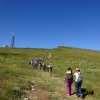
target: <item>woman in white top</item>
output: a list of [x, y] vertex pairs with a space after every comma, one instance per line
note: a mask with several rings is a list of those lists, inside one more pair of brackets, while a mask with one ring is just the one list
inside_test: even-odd
[[81, 88], [82, 82], [82, 75], [79, 68], [76, 68], [76, 72], [74, 73], [75, 79], [75, 84], [76, 92], [76, 96], [79, 96], [77, 97], [82, 96], [80, 97], [84, 96], [82, 94]]

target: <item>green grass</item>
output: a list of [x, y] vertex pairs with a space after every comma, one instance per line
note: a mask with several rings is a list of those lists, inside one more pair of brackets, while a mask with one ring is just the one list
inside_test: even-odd
[[[87, 50], [78, 48], [64, 47], [57, 47], [59, 48], [49, 49], [44, 49], [38, 48], [40, 49], [34, 48], [35, 49], [29, 48], [0, 48], [0, 100], [11, 100], [12, 98], [12, 92], [11, 92], [14, 88], [18, 87], [20, 88], [26, 85], [28, 81], [35, 80], [38, 85], [42, 88], [51, 92], [53, 92], [57, 90], [55, 84], [56, 86], [55, 82], [52, 81], [48, 75], [48, 73], [45, 77], [43, 74], [40, 70], [35, 70], [29, 65], [28, 64], [29, 60], [30, 60], [33, 58], [44, 57], [48, 57], [49, 52], [51, 52], [51, 58], [44, 62], [47, 64], [51, 62], [52, 63], [54, 67], [53, 70], [53, 74], [54, 74], [62, 78], [63, 78], [65, 72], [67, 68], [68, 67], [70, 66], [74, 71], [77, 66], [79, 66], [80, 67], [84, 77], [83, 84], [83, 88], [90, 89], [94, 89], [95, 91], [95, 92], [94, 96], [88, 95], [87, 97], [95, 100], [99, 100], [97, 99], [100, 98], [100, 78], [99, 80], [100, 74], [100, 53], [99, 51], [91, 50]], [[57, 97], [55, 98], [51, 97], [51, 100], [55, 100]]]

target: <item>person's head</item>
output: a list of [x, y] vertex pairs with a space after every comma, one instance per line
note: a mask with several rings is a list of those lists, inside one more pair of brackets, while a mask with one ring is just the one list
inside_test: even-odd
[[69, 66], [67, 69], [68, 70], [72, 70]]
[[80, 72], [80, 68], [77, 67], [76, 70], [76, 72]]
[[67, 73], [71, 73], [72, 75], [72, 70], [69, 66], [69, 68], [67, 68]]

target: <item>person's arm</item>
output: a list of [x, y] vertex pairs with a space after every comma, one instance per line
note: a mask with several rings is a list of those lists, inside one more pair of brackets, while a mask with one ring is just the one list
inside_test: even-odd
[[66, 77], [67, 73], [64, 74], [64, 79], [66, 79]]
[[73, 81], [75, 81], [76, 77], [76, 73], [74, 73], [73, 76]]

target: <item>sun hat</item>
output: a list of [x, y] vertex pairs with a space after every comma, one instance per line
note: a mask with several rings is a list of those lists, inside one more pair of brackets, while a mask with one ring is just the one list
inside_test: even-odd
[[76, 68], [76, 71], [80, 71], [80, 68]]

